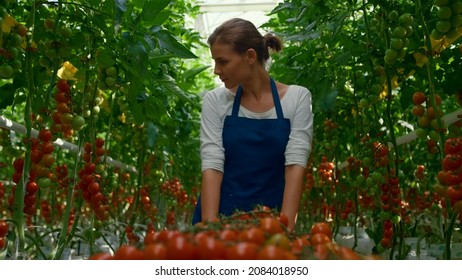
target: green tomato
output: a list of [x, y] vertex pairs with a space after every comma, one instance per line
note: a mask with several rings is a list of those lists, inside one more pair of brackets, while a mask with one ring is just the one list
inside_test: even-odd
[[399, 17], [399, 16], [398, 12], [395, 10], [391, 10], [393, 11], [390, 11], [388, 15], [388, 19], [392, 21], [397, 21]]
[[462, 25], [462, 15], [453, 15], [455, 16], [451, 17], [451, 27], [457, 28], [458, 27]]
[[95, 171], [97, 174], [101, 174], [104, 170], [105, 172], [105, 165], [101, 163], [97, 164], [96, 167]]
[[105, 69], [105, 71], [106, 75], [109, 76], [113, 77], [117, 76], [117, 71], [116, 67], [112, 66], [111, 66]]
[[440, 33], [445, 34], [450, 30], [451, 26], [451, 22], [448, 20], [439, 20], [436, 25], [436, 31], [437, 29]]
[[425, 129], [421, 128], [417, 128], [416, 130], [415, 128], [415, 131], [417, 138], [423, 139], [427, 137], [427, 133]]
[[394, 224], [398, 224], [401, 220], [401, 219], [400, 215], [396, 214], [393, 214], [391, 218], [392, 223]]
[[361, 98], [358, 104], [359, 107], [361, 108], [365, 108], [369, 106], [370, 104], [369, 105], [369, 100], [366, 98]]
[[431, 37], [435, 40], [440, 40], [444, 38], [444, 34], [439, 31], [435, 28], [436, 29], [433, 29], [431, 33]]
[[405, 13], [401, 15], [400, 15], [398, 20], [401, 26], [405, 26], [403, 27], [409, 26], [413, 24], [413, 18], [409, 13]]
[[405, 27], [406, 31], [406, 33], [405, 37], [408, 38], [412, 35], [413, 31], [413, 27], [410, 25]]
[[405, 28], [401, 26], [396, 26], [398, 27], [395, 27], [392, 33], [392, 37], [399, 38], [405, 38], [406, 36], [406, 28]]
[[439, 134], [438, 132], [434, 130], [430, 130], [428, 134], [430, 139], [435, 141], [439, 141], [441, 138], [440, 132]]
[[371, 166], [372, 162], [372, 158], [368, 157], [364, 157], [362, 161], [364, 165], [364, 166], [369, 167]]
[[404, 43], [403, 39], [399, 38], [392, 38], [390, 44], [391, 48], [395, 49], [396, 50], [400, 50], [404, 47]]
[[393, 64], [395, 63], [398, 56], [398, 52], [394, 49], [389, 48], [389, 49], [386, 50], [385, 53], [384, 59], [387, 64]]
[[68, 38], [72, 37], [73, 33], [72, 29], [67, 26], [63, 26], [60, 31], [61, 36], [65, 37], [63, 38]]
[[20, 70], [22, 68], [22, 64], [20, 60], [18, 59], [14, 59], [16, 60], [13, 60], [10, 64], [15, 71]]
[[60, 118], [62, 123], [65, 124], [70, 124], [72, 123], [74, 118], [73, 114], [69, 113], [63, 113]]
[[47, 177], [42, 177], [37, 180], [37, 183], [41, 189], [49, 189], [52, 185], [52, 181]]
[[444, 7], [440, 7], [437, 13], [438, 19], [443, 20], [445, 20], [451, 18], [452, 13], [452, 9], [448, 6], [442, 6]]
[[449, 4], [449, 0], [435, 0], [434, 3], [436, 6], [440, 7], [445, 6]]
[[374, 94], [380, 94], [383, 90], [383, 89], [382, 85], [376, 83], [374, 84], [373, 84], [371, 88], [371, 92]]
[[114, 77], [108, 76], [107, 78], [106, 76], [105, 83], [108, 87], [112, 87], [115, 86], [116, 82], [116, 79]]
[[455, 2], [451, 5], [452, 13], [455, 14], [461, 14], [462, 12], [462, 3], [461, 1], [457, 1]]
[[383, 179], [383, 175], [380, 172], [376, 171], [372, 173], [371, 176], [373, 181], [378, 184], [379, 183], [381, 183]]
[[4, 64], [0, 66], [0, 78], [7, 79], [12, 78], [14, 73], [14, 68], [7, 64]]
[[77, 131], [79, 131], [83, 128], [85, 124], [85, 120], [84, 117], [77, 115], [72, 120], [72, 124], [71, 124], [73, 129]]
[[364, 184], [366, 180], [363, 175], [357, 175], [356, 179], [355, 180], [356, 183], [361, 186], [362, 185]]
[[11, 45], [18, 48], [19, 46], [20, 48], [23, 42], [23, 39], [22, 38], [19, 34], [15, 33], [12, 33], [11, 36], [10, 41]]
[[366, 180], [366, 185], [369, 187], [374, 187], [376, 184], [372, 178], [370, 177], [369, 176]]

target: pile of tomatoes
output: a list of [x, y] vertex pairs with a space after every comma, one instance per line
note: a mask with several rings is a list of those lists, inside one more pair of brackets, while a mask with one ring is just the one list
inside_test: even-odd
[[313, 225], [309, 234], [301, 235], [296, 235], [287, 230], [288, 217], [272, 212], [255, 210], [250, 212], [243, 213], [219, 221], [195, 225], [186, 231], [166, 230], [155, 231], [153, 227], [149, 227], [141, 244], [126, 244], [119, 247], [113, 254], [106, 252], [95, 253], [88, 258], [92, 260], [138, 260], [142, 259], [146, 260], [286, 260], [309, 259], [368, 259], [373, 257], [360, 255], [350, 248], [340, 246], [333, 241], [331, 228], [329, 224], [320, 222]]

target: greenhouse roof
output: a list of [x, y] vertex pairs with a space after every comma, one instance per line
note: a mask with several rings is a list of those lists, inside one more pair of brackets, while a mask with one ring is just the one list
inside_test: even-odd
[[254, 23], [258, 27], [260, 26], [268, 20], [268, 13], [278, 5], [283, 0], [204, 0], [200, 3], [202, 14], [196, 18], [195, 25], [196, 30], [203, 36], [206, 37], [220, 24], [230, 18], [238, 17], [246, 19]]

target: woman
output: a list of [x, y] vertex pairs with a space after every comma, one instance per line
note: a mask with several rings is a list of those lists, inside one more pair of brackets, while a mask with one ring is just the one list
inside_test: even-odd
[[304, 171], [311, 148], [313, 116], [311, 108], [311, 95], [307, 88], [294, 85], [287, 85], [274, 81], [269, 75], [265, 67], [266, 61], [270, 58], [269, 49], [278, 52], [282, 49], [282, 40], [271, 34], [262, 36], [251, 22], [237, 18], [226, 21], [211, 34], [208, 41], [215, 64], [214, 72], [224, 82], [225, 88], [218, 88], [206, 93], [203, 100], [201, 122], [202, 189], [194, 214], [193, 223], [216, 220], [221, 215], [231, 215], [236, 210], [249, 211], [259, 204], [276, 209], [289, 218], [288, 228], [294, 230], [302, 190]]

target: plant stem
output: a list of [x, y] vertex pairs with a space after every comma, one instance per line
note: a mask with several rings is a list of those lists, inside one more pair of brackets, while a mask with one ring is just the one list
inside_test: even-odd
[[[438, 126], [441, 128], [443, 125], [436, 103], [435, 98], [435, 87], [434, 78], [435, 80], [434, 71], [435, 69], [434, 64], [433, 51], [430, 32], [423, 14], [423, 8], [421, 2], [423, 0], [417, 0], [416, 3], [416, 13], [419, 17], [420, 23], [422, 24], [424, 35], [424, 41], [427, 52], [428, 61], [425, 65], [428, 78], [428, 89], [430, 105], [434, 110], [435, 117], [437, 121]], [[439, 141], [440, 147], [444, 147], [445, 136], [443, 132], [439, 130], [440, 137]], [[443, 158], [443, 150], [439, 148], [441, 158]]]
[[[63, 217], [63, 222], [60, 234], [57, 245], [58, 250], [55, 255], [54, 259], [60, 259], [68, 240], [66, 236], [68, 232], [68, 226], [70, 215], [71, 210], [73, 202], [73, 197], [74, 189], [72, 185], [68, 187], [66, 199], [66, 206]], [[73, 178], [79, 178], [77, 176], [79, 160], [81, 152], [77, 152], [74, 159], [74, 172]], [[81, 151], [82, 143], [83, 141], [79, 137], [79, 151]]]
[[[23, 212], [24, 204], [24, 198], [26, 191], [26, 187], [29, 180], [29, 173], [31, 162], [31, 144], [27, 145], [27, 146], [22, 177], [15, 190], [14, 198], [15, 206], [13, 215], [17, 228], [18, 240], [16, 249], [19, 254], [23, 254], [25, 247], [25, 237], [24, 216]], [[26, 99], [25, 114], [26, 140], [31, 138], [32, 123], [31, 118], [31, 111], [32, 97], [35, 93], [34, 78], [34, 74], [32, 70], [32, 52], [26, 51], [25, 60], [27, 76], [27, 86], [28, 90]], [[31, 13], [30, 21], [34, 27], [35, 21], [35, 0]], [[33, 39], [33, 29], [32, 27], [32, 34], [30, 40], [27, 40], [27, 46], [26, 50], [30, 48], [32, 44], [30, 44]]]
[[452, 212], [450, 222], [447, 228], [446, 227], [444, 238], [445, 238], [445, 242], [444, 259], [446, 260], [450, 260], [451, 258], [451, 249], [452, 235], [455, 225], [455, 223], [458, 217], [459, 213], [457, 212]]

